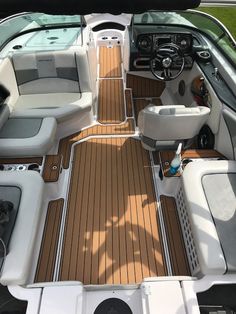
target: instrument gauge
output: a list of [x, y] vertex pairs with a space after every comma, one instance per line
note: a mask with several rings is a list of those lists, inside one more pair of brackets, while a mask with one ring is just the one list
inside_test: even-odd
[[192, 38], [191, 34], [177, 34], [176, 40], [176, 44], [186, 53], [190, 51], [192, 47]]
[[182, 39], [180, 42], [180, 44], [183, 49], [187, 48], [188, 43], [186, 39]]
[[148, 48], [149, 44], [149, 40], [146, 39], [148, 38], [143, 38], [140, 42], [140, 47], [144, 48], [144, 49]]
[[138, 41], [138, 48], [143, 51], [148, 52], [152, 51], [151, 50], [152, 45], [152, 41], [150, 37], [148, 36], [141, 36]]

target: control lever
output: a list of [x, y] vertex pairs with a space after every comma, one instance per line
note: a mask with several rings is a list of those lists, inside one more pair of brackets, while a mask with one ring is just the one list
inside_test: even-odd
[[202, 100], [204, 105], [211, 108], [211, 103], [209, 101], [209, 92], [206, 86], [205, 82], [205, 78], [203, 77], [200, 78], [201, 84], [200, 91], [202, 98]]
[[192, 85], [191, 90], [194, 96], [194, 98], [198, 105], [203, 106], [207, 106], [209, 107], [210, 105], [208, 101], [208, 99], [209, 93], [205, 83], [205, 78], [201, 76], [199, 76], [193, 81]]
[[204, 77], [200, 77], [201, 86], [200, 87], [200, 93], [202, 98], [205, 105], [208, 103], [208, 97], [209, 93], [205, 83], [205, 79]]
[[204, 77], [200, 77], [200, 79], [199, 79], [201, 83], [200, 89], [200, 93], [203, 98], [208, 92], [205, 84], [205, 78]]
[[219, 80], [219, 71], [217, 67], [214, 68], [213, 76], [214, 76], [216, 80]]

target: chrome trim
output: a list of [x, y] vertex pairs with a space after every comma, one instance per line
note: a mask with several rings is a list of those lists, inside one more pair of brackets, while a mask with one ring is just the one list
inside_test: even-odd
[[142, 58], [138, 58], [134, 60], [133, 65], [135, 68], [140, 69], [150, 69], [150, 68], [149, 64], [148, 66], [142, 65], [137, 65], [137, 62], [140, 61], [149, 61], [150, 59], [151, 58], [140, 57]]

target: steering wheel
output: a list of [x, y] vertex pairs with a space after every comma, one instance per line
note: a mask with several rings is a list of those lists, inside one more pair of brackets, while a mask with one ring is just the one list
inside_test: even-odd
[[[153, 55], [150, 60], [150, 68], [153, 75], [159, 80], [164, 81], [168, 81], [173, 80], [179, 76], [183, 71], [185, 63], [185, 61], [183, 53], [180, 47], [175, 44], [171, 43], [166, 43], [161, 45], [154, 51]], [[173, 74], [173, 69], [177, 73]]]

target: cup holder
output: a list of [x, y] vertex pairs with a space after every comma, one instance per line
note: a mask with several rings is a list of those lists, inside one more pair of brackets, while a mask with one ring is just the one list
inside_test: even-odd
[[32, 163], [34, 164], [30, 164], [28, 167], [28, 170], [32, 170], [35, 171], [40, 172], [40, 169], [38, 164], [36, 163]]
[[14, 165], [8, 165], [3, 169], [6, 169], [8, 171], [15, 171], [16, 170], [16, 166]]
[[9, 172], [16, 171], [20, 171], [31, 170], [36, 171], [40, 173], [40, 165], [36, 163], [32, 163], [34, 164], [28, 164], [30, 165], [24, 164], [0, 164], [0, 171], [11, 171]]
[[27, 169], [26, 165], [18, 165], [16, 168], [17, 171], [25, 171]]
[[185, 166], [189, 163], [194, 161], [193, 160], [188, 158], [182, 160], [182, 165]]

